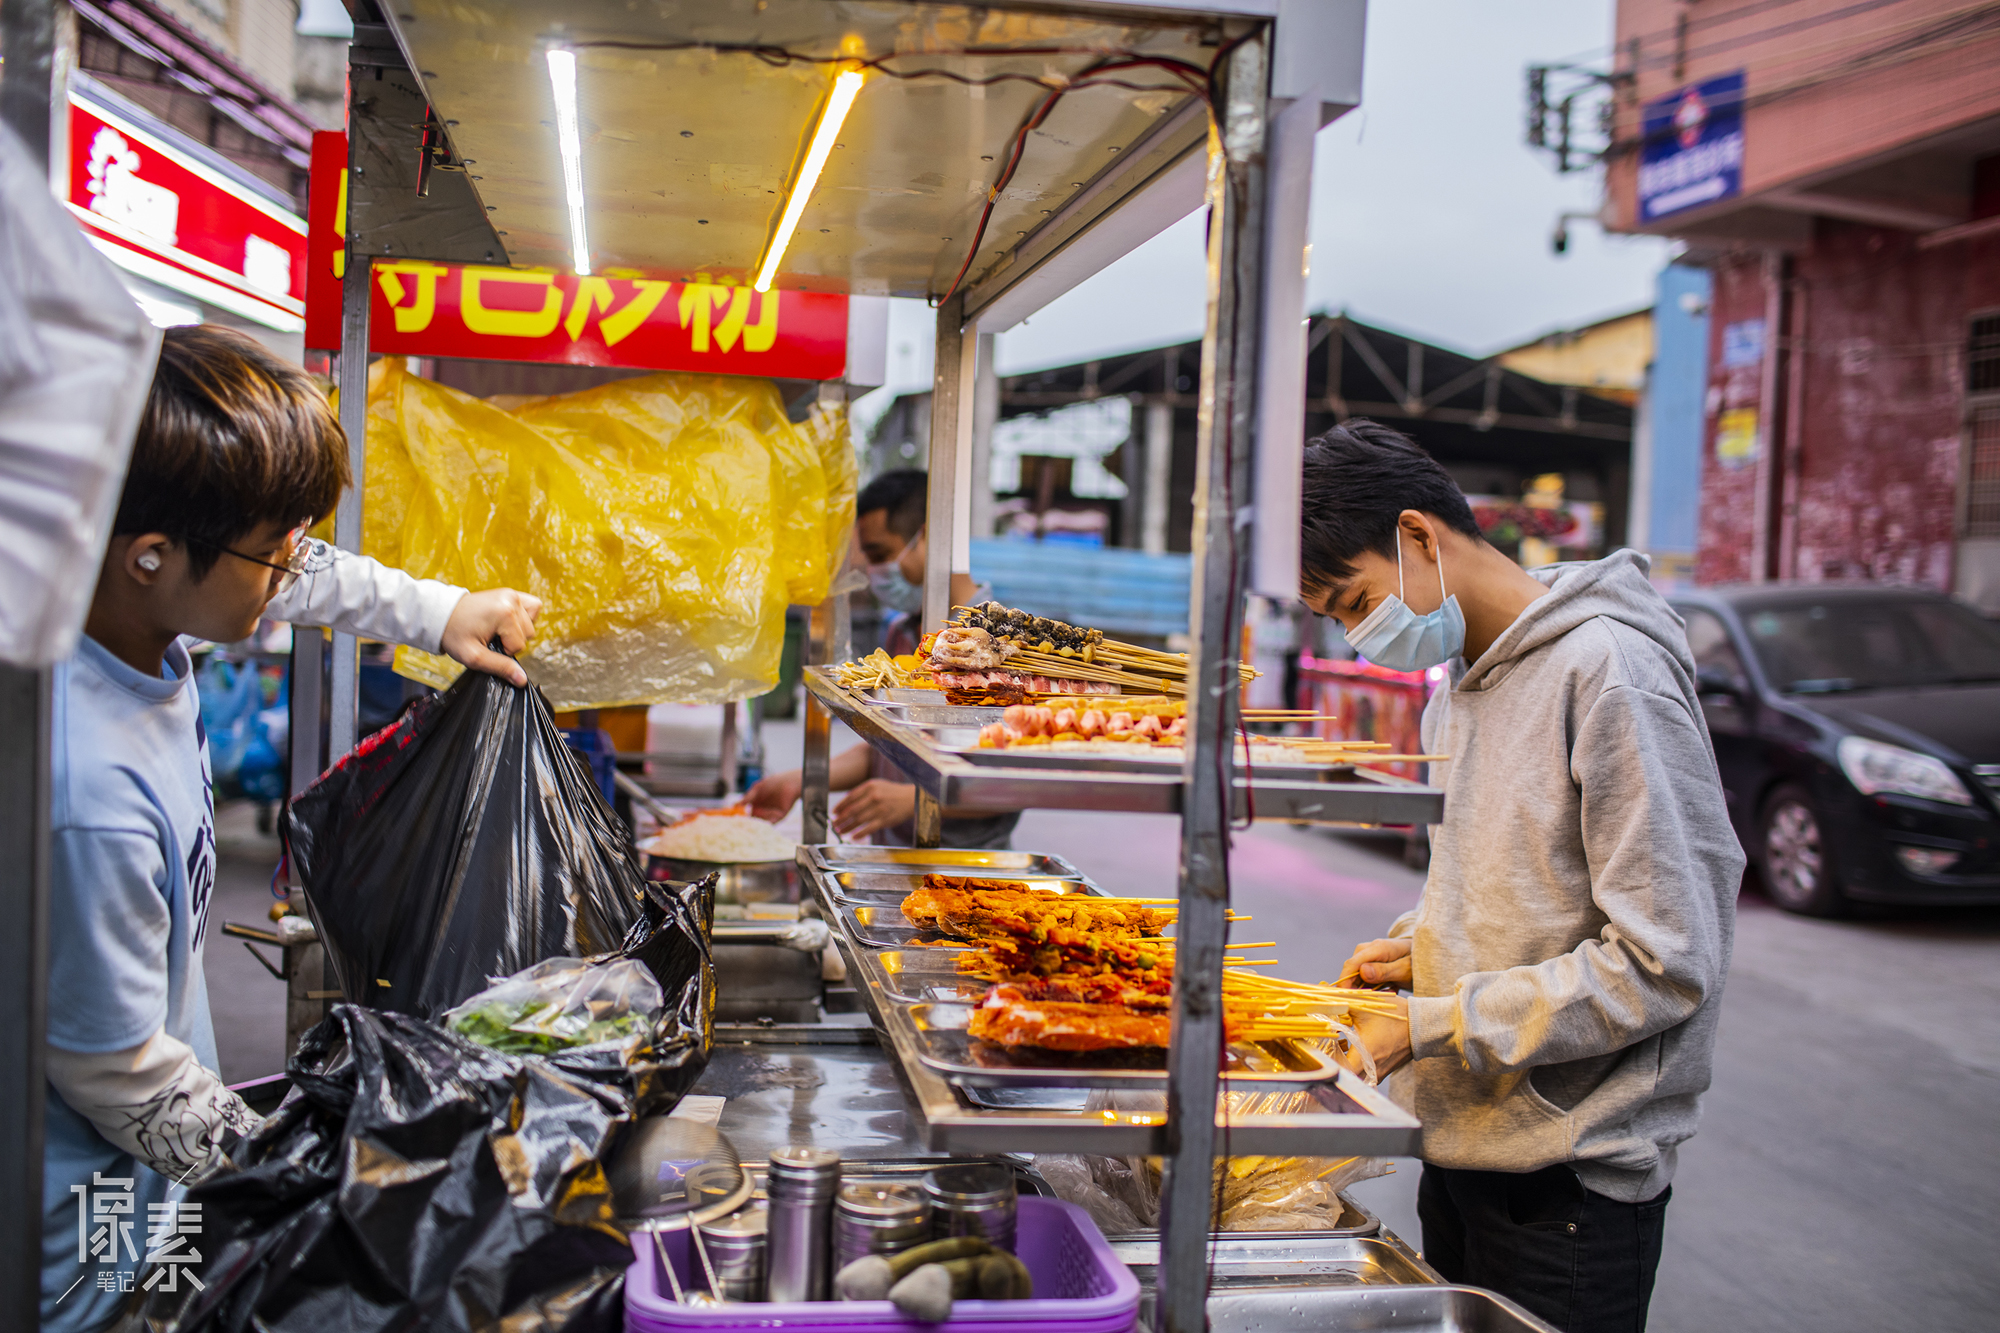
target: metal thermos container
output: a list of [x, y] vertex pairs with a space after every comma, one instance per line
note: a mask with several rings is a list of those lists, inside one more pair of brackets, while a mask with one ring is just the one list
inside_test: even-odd
[[1015, 1248], [1017, 1191], [1013, 1171], [1006, 1166], [969, 1164], [937, 1168], [924, 1176], [924, 1189], [931, 1206], [931, 1235], [940, 1239], [964, 1235], [982, 1236], [999, 1248], [1012, 1252]]
[[758, 1204], [747, 1207], [725, 1217], [698, 1225], [698, 1233], [715, 1281], [714, 1295], [726, 1301], [739, 1302], [757, 1302], [765, 1300], [768, 1211], [765, 1205]]
[[832, 1151], [796, 1146], [774, 1152], [769, 1159], [766, 1187], [769, 1204], [767, 1279], [768, 1300], [775, 1302], [820, 1301], [829, 1299], [832, 1211], [840, 1180], [840, 1156]]
[[833, 1227], [833, 1271], [837, 1273], [854, 1260], [870, 1254], [892, 1255], [930, 1240], [929, 1205], [920, 1189], [911, 1185], [848, 1184], [841, 1189], [835, 1205]]

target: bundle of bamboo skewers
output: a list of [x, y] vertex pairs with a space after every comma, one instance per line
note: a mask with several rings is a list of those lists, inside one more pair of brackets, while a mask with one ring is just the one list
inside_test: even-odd
[[[1104, 637], [1100, 632], [1033, 617], [988, 603], [982, 607], [953, 607], [953, 623], [987, 630], [1017, 646], [1006, 662], [1006, 670], [1118, 686], [1124, 693], [1185, 695], [1188, 654], [1164, 652]], [[1238, 663], [1239, 678], [1247, 682], [1260, 674], [1246, 663]]]

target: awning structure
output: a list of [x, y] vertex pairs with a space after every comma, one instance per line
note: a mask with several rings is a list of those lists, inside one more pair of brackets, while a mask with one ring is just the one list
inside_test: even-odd
[[550, 48], [574, 51], [583, 197], [593, 263], [749, 283], [839, 72], [858, 68], [863, 79], [778, 272], [780, 287], [935, 299], [947, 290], [972, 247], [989, 194], [1019, 148], [1019, 164], [994, 204], [966, 280], [976, 283], [1099, 178], [1126, 174], [1120, 156], [1177, 157], [1197, 145], [1207, 129], [1194, 92], [1219, 46], [1220, 29], [1207, 17], [1131, 19], [934, 5], [833, 6], [795, 1], [711, 4], [687, 35], [663, 31], [648, 8], [533, 1], [477, 6], [410, 0], [392, 22], [514, 264], [568, 265], [573, 251], [554, 96], [545, 65]]

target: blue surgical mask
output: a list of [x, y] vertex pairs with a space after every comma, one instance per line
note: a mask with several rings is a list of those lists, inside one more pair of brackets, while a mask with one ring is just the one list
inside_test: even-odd
[[898, 564], [893, 562], [869, 568], [869, 577], [872, 593], [882, 604], [895, 610], [919, 615], [923, 608], [923, 587], [909, 581], [903, 574]]
[[[1411, 610], [1403, 600], [1402, 536], [1399, 528], [1397, 538], [1399, 594], [1385, 599], [1355, 628], [1346, 632], [1347, 643], [1371, 663], [1396, 671], [1417, 671], [1440, 665], [1463, 653], [1466, 626], [1456, 597], [1447, 595], [1439, 609], [1422, 617]], [[1438, 558], [1441, 593], [1444, 588], [1441, 545]]]

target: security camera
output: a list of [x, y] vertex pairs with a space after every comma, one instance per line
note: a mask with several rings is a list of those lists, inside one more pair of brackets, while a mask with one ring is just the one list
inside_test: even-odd
[[1567, 224], [1572, 220], [1599, 222], [1599, 216], [1596, 212], [1567, 211], [1559, 214], [1553, 231], [1550, 238], [1552, 253], [1557, 256], [1563, 256], [1568, 249], [1570, 237]]

